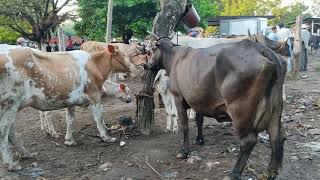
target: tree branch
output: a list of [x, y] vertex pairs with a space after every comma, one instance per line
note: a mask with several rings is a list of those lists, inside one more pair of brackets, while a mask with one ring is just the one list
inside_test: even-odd
[[19, 25], [15, 24], [15, 26], [11, 24], [12, 25], [9, 24], [8, 26], [12, 29], [21, 34], [23, 34], [21, 35], [31, 40], [34, 40], [33, 36], [31, 35], [33, 34], [30, 34], [24, 31]]
[[70, 0], [66, 0], [57, 10], [54, 11], [57, 12], [58, 12], [70, 2]]
[[52, 0], [46, 0], [45, 8], [44, 15], [45, 17], [48, 16], [48, 12], [49, 6], [50, 1], [54, 1]]

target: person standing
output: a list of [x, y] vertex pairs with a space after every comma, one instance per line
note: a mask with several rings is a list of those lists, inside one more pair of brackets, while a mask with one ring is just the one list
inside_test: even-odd
[[54, 52], [58, 52], [59, 51], [59, 47], [57, 43], [56, 41], [53, 48]]
[[307, 26], [304, 24], [302, 24], [301, 29], [302, 27], [301, 31], [302, 47], [302, 52], [300, 64], [300, 70], [303, 71], [307, 71], [308, 57], [308, 44], [310, 37], [311, 36], [309, 31], [307, 30]]
[[292, 71], [292, 63], [291, 58], [292, 60], [292, 56], [293, 52], [292, 54], [293, 49], [292, 48], [292, 43], [294, 42], [291, 42], [290, 38], [293, 37], [292, 33], [290, 29], [284, 27], [284, 23], [280, 23], [279, 26], [280, 30], [277, 33], [278, 38], [278, 42], [282, 42], [287, 41], [289, 47], [288, 52], [289, 50], [289, 56], [287, 62], [287, 71], [290, 72]]
[[272, 31], [268, 36], [269, 39], [273, 41], [278, 41], [277, 28], [278, 27], [274, 26], [271, 28]]
[[50, 42], [45, 43], [47, 44], [46, 47], [46, 52], [52, 52], [52, 48], [49, 43]]
[[71, 51], [73, 46], [73, 45], [72, 41], [71, 36], [68, 36], [67, 42], [66, 51]]

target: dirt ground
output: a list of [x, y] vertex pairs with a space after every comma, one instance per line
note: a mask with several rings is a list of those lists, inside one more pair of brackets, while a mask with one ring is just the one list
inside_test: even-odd
[[[78, 145], [73, 147], [68, 147], [63, 144], [65, 131], [65, 110], [55, 112], [54, 124], [60, 136], [58, 140], [46, 135], [40, 130], [40, 122], [38, 111], [31, 108], [24, 109], [17, 115], [17, 130], [18, 136], [29, 150], [35, 154], [35, 158], [28, 160], [20, 160], [23, 170], [19, 172], [7, 172], [4, 167], [0, 166], [0, 179], [112, 179], [117, 180], [124, 179], [161, 179], [145, 162], [147, 156], [148, 162], [159, 174], [167, 179], [222, 179], [234, 165], [239, 149], [239, 142], [232, 128], [226, 124], [219, 124], [214, 119], [206, 118], [204, 127], [205, 145], [199, 146], [191, 143], [192, 157], [187, 160], [179, 160], [175, 158], [180, 146], [180, 137], [164, 131], [165, 127], [165, 109], [159, 109], [156, 103], [155, 116], [156, 126], [151, 136], [137, 135], [132, 130], [126, 135], [121, 131], [111, 134], [120, 139], [112, 144], [101, 142], [100, 138], [95, 137], [98, 133], [92, 115], [87, 109], [77, 108], [75, 126], [75, 139]], [[320, 70], [320, 56], [310, 56], [309, 72], [300, 74], [308, 76], [295, 80], [288, 80], [286, 85], [288, 100], [284, 105], [283, 122], [289, 139], [285, 142], [285, 153], [283, 169], [278, 179], [303, 180], [320, 179]], [[270, 149], [267, 142], [262, 140], [255, 146], [243, 175], [243, 179], [251, 178], [256, 179], [256, 175], [267, 169], [270, 157]], [[128, 115], [134, 118], [136, 106], [135, 101], [127, 105], [119, 100], [112, 100], [104, 105], [104, 117], [109, 126], [116, 124], [121, 116]], [[141, 89], [141, 83], [137, 80], [124, 82], [130, 87], [133, 94], [137, 94]], [[195, 140], [195, 123], [191, 121], [191, 142]], [[120, 140], [125, 142], [124, 147], [119, 145]]]

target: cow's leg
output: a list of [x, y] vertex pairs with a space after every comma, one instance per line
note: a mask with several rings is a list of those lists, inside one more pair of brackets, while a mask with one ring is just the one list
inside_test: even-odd
[[[271, 119], [267, 128], [267, 131], [269, 135], [272, 154], [271, 155], [271, 159], [268, 170], [269, 172], [269, 179], [275, 179], [279, 169], [280, 169], [282, 165], [283, 155], [283, 148], [286, 137], [284, 130], [282, 127], [281, 122], [281, 115], [279, 115], [279, 112], [273, 112]], [[273, 110], [276, 111], [278, 110]]]
[[177, 123], [178, 115], [176, 105], [175, 106], [173, 95], [171, 99], [170, 97], [171, 101], [171, 118], [172, 130], [173, 134], [178, 134], [178, 121]]
[[158, 98], [159, 102], [158, 100], [159, 108], [164, 108], [165, 106], [163, 102], [162, 97], [160, 93], [158, 93]]
[[47, 130], [47, 126], [46, 122], [47, 122], [45, 118], [47, 118], [45, 116], [45, 112], [41, 111], [39, 111], [40, 120], [41, 126], [41, 130], [47, 132], [49, 132]]
[[29, 159], [33, 157], [33, 156], [30, 152], [26, 150], [24, 146], [23, 146], [21, 141], [16, 138], [16, 122], [12, 123], [9, 133], [9, 134], [8, 138], [10, 143], [14, 146], [16, 146], [16, 148], [22, 159]]
[[66, 115], [67, 130], [65, 138], [65, 140], [64, 144], [68, 145], [69, 146], [73, 146], [77, 144], [74, 139], [73, 134], [74, 129], [73, 128], [73, 124], [75, 116], [75, 106], [74, 106], [67, 108]]
[[102, 118], [102, 108], [100, 103], [96, 103], [98, 104], [91, 104], [89, 107], [94, 117], [94, 119], [96, 122], [98, 130], [100, 134], [100, 137], [104, 140], [102, 141], [109, 142], [113, 142], [117, 139], [112, 137], [111, 137], [107, 135], [107, 129], [105, 123]]
[[173, 114], [172, 117], [172, 126], [173, 124], [172, 128], [173, 134], [178, 134], [178, 130], [179, 132], [178, 127], [178, 115], [177, 114]]
[[241, 136], [240, 139], [240, 153], [235, 165], [230, 175], [231, 175], [232, 179], [237, 179], [241, 180], [241, 175], [243, 170], [250, 155], [254, 147], [257, 142], [257, 135], [255, 132], [251, 131], [250, 133], [246, 133]]
[[204, 143], [204, 138], [203, 133], [202, 129], [203, 131], [202, 125], [203, 127], [203, 122], [204, 118], [203, 115], [198, 114], [200, 113], [196, 113], [196, 120], [197, 128], [198, 132], [196, 140], [196, 144], [201, 145], [205, 144]]
[[194, 121], [196, 118], [196, 112], [191, 108], [189, 112], [189, 119], [190, 121]]
[[56, 132], [53, 125], [53, 112], [51, 111], [47, 111], [45, 112], [46, 124], [48, 129], [48, 133], [53, 137], [56, 138], [60, 137], [59, 136]]
[[176, 100], [179, 98], [175, 98], [175, 103], [176, 105], [177, 110], [181, 125], [179, 125], [179, 129], [180, 128], [179, 132], [182, 132], [183, 140], [181, 152], [177, 154], [177, 158], [182, 159], [183, 159], [187, 158], [190, 152], [189, 145], [190, 147], [189, 138], [189, 121], [187, 115], [187, 108], [188, 110], [187, 104], [184, 99], [180, 100]]
[[[240, 138], [240, 153], [231, 173], [229, 175], [231, 179], [240, 180], [241, 180], [241, 176], [244, 168], [251, 153], [254, 147], [257, 142], [257, 134], [253, 126], [252, 117], [252, 112], [255, 110], [247, 108], [250, 107], [253, 102], [251, 99], [247, 99], [247, 101], [235, 101], [231, 104], [228, 106], [229, 114], [233, 121], [233, 125], [239, 138]], [[242, 103], [242, 107], [238, 105]]]
[[171, 130], [171, 125], [172, 127], [171, 121], [172, 123], [171, 118], [172, 120], [172, 115], [168, 113], [166, 113], [167, 115], [167, 123], [166, 130], [169, 131]]
[[[18, 163], [13, 161], [13, 157], [9, 146], [9, 132], [11, 128], [11, 125], [14, 123], [18, 109], [10, 107], [4, 111], [1, 115], [0, 130], [0, 149], [2, 154], [3, 164], [7, 164], [8, 166], [8, 170], [12, 170], [13, 171], [17, 170], [21, 170], [22, 168]], [[6, 109], [4, 108], [2, 107], [2, 109]]]

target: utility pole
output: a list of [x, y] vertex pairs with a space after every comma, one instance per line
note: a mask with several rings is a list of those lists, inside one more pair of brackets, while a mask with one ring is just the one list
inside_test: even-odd
[[106, 36], [106, 43], [110, 43], [111, 41], [112, 24], [113, 10], [113, 0], [108, 0], [107, 18]]
[[293, 57], [293, 75], [294, 77], [298, 76], [299, 73], [300, 61], [302, 49], [301, 32], [302, 19], [301, 15], [300, 15], [296, 17], [296, 21], [294, 39]]

